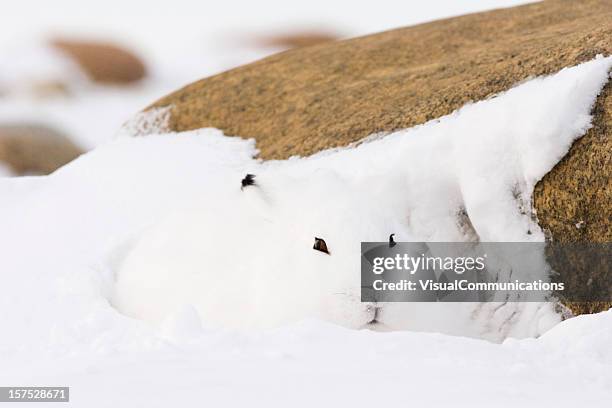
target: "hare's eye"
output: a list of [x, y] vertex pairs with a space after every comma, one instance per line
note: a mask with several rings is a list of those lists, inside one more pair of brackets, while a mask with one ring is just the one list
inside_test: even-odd
[[318, 251], [323, 252], [329, 255], [330, 253], [328, 249], [327, 245], [324, 239], [316, 237], [315, 236], [315, 240], [314, 244], [313, 249]]

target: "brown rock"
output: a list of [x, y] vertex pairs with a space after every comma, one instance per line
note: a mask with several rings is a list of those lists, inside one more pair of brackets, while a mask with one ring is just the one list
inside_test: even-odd
[[536, 186], [534, 193], [534, 204], [540, 224], [552, 232], [558, 242], [612, 242], [612, 85], [610, 81], [599, 96], [593, 109], [593, 127], [581, 138], [574, 143], [569, 152]]
[[[612, 82], [609, 82], [598, 98], [593, 110], [593, 127], [580, 139], [575, 142], [567, 155], [535, 187], [533, 203], [540, 224], [557, 242], [612, 242]], [[554, 269], [560, 274], [561, 281], [581, 292], [590, 291], [591, 295], [600, 298], [605, 298], [604, 294], [612, 294], [612, 271], [608, 265], [596, 268], [589, 265], [582, 267], [584, 260], [579, 257], [574, 258]], [[576, 302], [566, 304], [574, 313], [592, 313], [612, 308], [612, 302]], [[580, 298], [589, 298], [583, 292]]]
[[146, 74], [146, 69], [144, 63], [136, 56], [130, 52], [116, 45], [108, 43], [80, 41], [65, 39], [57, 39], [51, 42], [52, 46], [74, 59], [87, 75], [94, 81], [102, 83], [119, 84], [124, 84], [134, 82], [143, 79]]
[[16, 175], [33, 174], [49, 174], [79, 156], [83, 151], [64, 135], [46, 126], [25, 124], [15, 124], [11, 125], [0, 125], [0, 161], [7, 165]]
[[329, 42], [338, 40], [338, 36], [332, 33], [316, 31], [305, 31], [303, 32], [295, 32], [261, 38], [257, 40], [257, 44], [263, 46], [287, 48], [287, 49], [296, 48], [300, 48]]
[[[294, 155], [308, 155], [327, 148], [347, 145], [374, 133], [410, 127], [450, 113], [470, 101], [485, 99], [533, 76], [550, 74], [593, 58], [598, 54], [612, 55], [612, 0], [586, 0], [572, 1], [552, 0], [539, 3], [452, 18], [353, 39], [285, 52], [194, 83], [156, 102], [148, 109], [169, 107], [168, 130], [180, 131], [208, 127], [220, 128], [229, 134], [255, 138], [263, 159], [282, 159]], [[612, 92], [609, 84], [597, 101], [593, 128], [574, 145], [566, 157], [536, 186], [533, 203], [540, 224], [557, 241], [612, 242], [611, 154]], [[576, 312], [588, 312], [609, 306], [598, 306], [573, 307]], [[578, 273], [579, 278], [586, 280], [590, 277]], [[594, 279], [608, 279], [600, 276], [590, 276]]]

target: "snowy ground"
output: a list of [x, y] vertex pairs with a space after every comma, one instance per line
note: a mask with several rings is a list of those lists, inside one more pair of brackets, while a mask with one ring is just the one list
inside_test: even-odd
[[[322, 273], [338, 277], [335, 282], [350, 290], [360, 240], [385, 239], [392, 228], [400, 240], [424, 241], [480, 239], [495, 241], [544, 239], [536, 224], [518, 211], [515, 195], [529, 201], [533, 186], [567, 151], [572, 141], [583, 134], [590, 124], [590, 108], [609, 75], [612, 59], [608, 56], [568, 69], [550, 77], [529, 81], [493, 99], [469, 105], [444, 118], [349, 149], [324, 152], [311, 158], [262, 163], [253, 159], [253, 141], [225, 137], [213, 129], [178, 134], [118, 139], [95, 150], [47, 177], [0, 179], [0, 246], [3, 250], [0, 293], [0, 356], [2, 385], [70, 385], [72, 405], [82, 407], [129, 406], [280, 406], [406, 404], [418, 406], [573, 407], [579, 404], [607, 408], [612, 402], [612, 312], [566, 320], [537, 338], [525, 338], [544, 332], [560, 319], [545, 304], [515, 305], [520, 317], [504, 327], [504, 318], [489, 310], [474, 318], [474, 305], [416, 305], [388, 312], [387, 329], [412, 329], [386, 333], [358, 329], [363, 314], [358, 302], [333, 300], [326, 305], [343, 311], [339, 317], [321, 313], [307, 304], [311, 292], [290, 290], [293, 280], [309, 286]], [[236, 294], [227, 290], [231, 276], [252, 279], [254, 293], [289, 293], [279, 310], [274, 295], [251, 313], [240, 313], [252, 292], [238, 285]], [[311, 250], [312, 237], [322, 230], [332, 247], [331, 258]], [[247, 171], [257, 173], [260, 189], [241, 192], [238, 182]], [[457, 227], [457, 209], [464, 207], [472, 219], [473, 232]], [[199, 296], [209, 283], [218, 287], [212, 307]], [[205, 245], [218, 235], [235, 241], [237, 246]], [[168, 262], [174, 267], [171, 282], [159, 266]], [[126, 299], [139, 301], [150, 316], [126, 303]], [[207, 279], [194, 279], [188, 274], [193, 267]], [[121, 285], [121, 279], [130, 275], [138, 278]]]
[[309, 321], [277, 330], [249, 334], [213, 331], [198, 331], [188, 324], [172, 331], [172, 338], [133, 341], [132, 350], [118, 351], [107, 344], [112, 340], [103, 336], [88, 349], [74, 349], [61, 357], [47, 357], [16, 355], [4, 360], [0, 381], [6, 384], [71, 385], [71, 405], [81, 407], [181, 407], [210, 406], [303, 407], [320, 406], [339, 407], [406, 406], [429, 407], [573, 407], [580, 406], [607, 408], [612, 400], [611, 352], [612, 332], [612, 311], [597, 315], [579, 317], [564, 322], [537, 340], [509, 340], [500, 345], [460, 337], [406, 332], [382, 333], [367, 331], [356, 332], [318, 322]]

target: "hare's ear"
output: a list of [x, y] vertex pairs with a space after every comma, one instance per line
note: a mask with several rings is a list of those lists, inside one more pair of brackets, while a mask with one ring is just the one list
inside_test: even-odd
[[313, 249], [318, 251], [323, 252], [329, 255], [330, 253], [328, 249], [327, 245], [324, 239], [316, 237], [315, 236], [315, 240], [314, 244]]
[[255, 185], [255, 175], [251, 174], [246, 174], [246, 175], [241, 181], [241, 190], [242, 190], [246, 187]]

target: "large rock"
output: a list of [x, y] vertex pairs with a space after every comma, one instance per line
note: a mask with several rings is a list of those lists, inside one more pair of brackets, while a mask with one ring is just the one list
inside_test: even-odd
[[[168, 130], [182, 131], [205, 127], [217, 127], [227, 133], [256, 138], [263, 159], [280, 159], [295, 155], [308, 155], [326, 148], [348, 145], [372, 134], [414, 126], [449, 113], [470, 101], [485, 99], [533, 76], [549, 74], [593, 58], [598, 54], [610, 55], [612, 51], [612, 0], [581, 0], [577, 1], [549, 1], [453, 18], [354, 39], [289, 51], [194, 83], [160, 100], [149, 108], [166, 115], [162, 121]], [[597, 101], [593, 128], [573, 146], [570, 152], [536, 187], [533, 204], [541, 226], [557, 241], [612, 242], [612, 222], [611, 164], [612, 91], [609, 83]], [[592, 278], [610, 280], [609, 276]]]
[[0, 125], [0, 162], [7, 167], [15, 174], [19, 175], [34, 174], [48, 174], [79, 156], [83, 151], [64, 135], [46, 126], [27, 124], [12, 124], [10, 125]]

